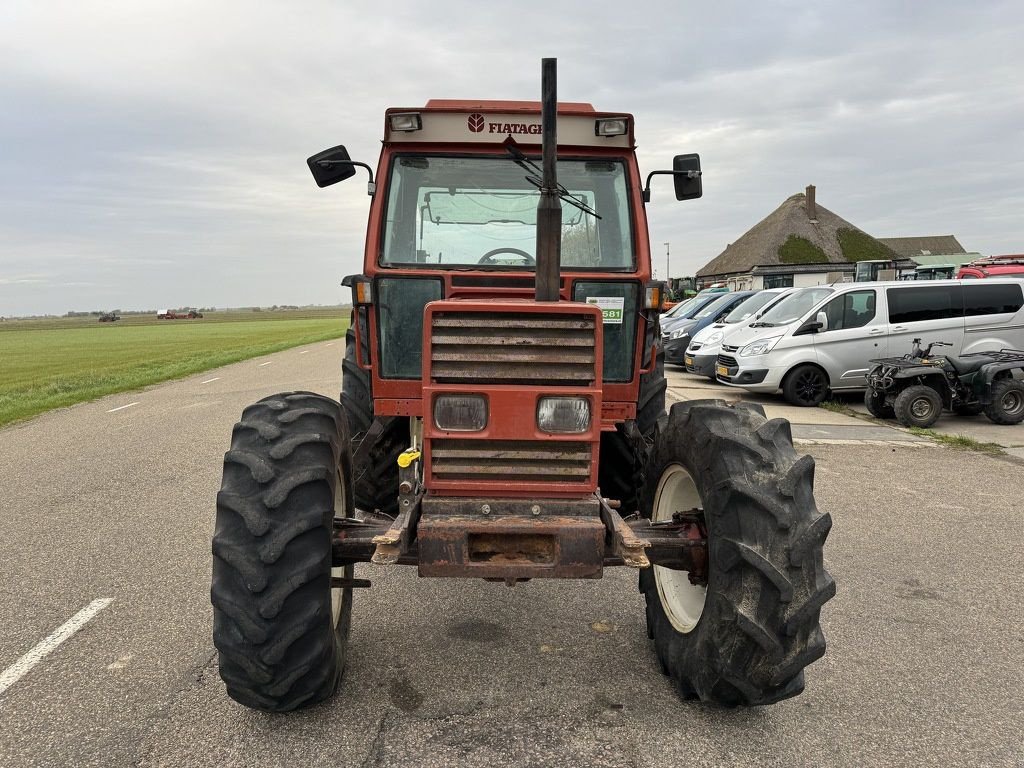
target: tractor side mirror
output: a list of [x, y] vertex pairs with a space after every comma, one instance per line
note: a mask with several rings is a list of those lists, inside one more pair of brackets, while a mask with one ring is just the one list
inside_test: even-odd
[[673, 158], [673, 174], [676, 200], [686, 200], [700, 198], [702, 194], [702, 180], [699, 154], [678, 155]]
[[649, 173], [642, 191], [642, 196], [645, 203], [650, 202], [651, 196], [650, 185], [652, 177], [656, 175], [673, 175], [676, 200], [685, 200], [698, 198], [702, 196], [702, 173], [700, 169], [700, 160], [698, 154], [677, 155], [673, 159], [673, 171], [663, 170], [653, 171]]
[[342, 144], [333, 148], [325, 150], [307, 159], [307, 164], [318, 186], [323, 188], [354, 176], [356, 172], [355, 166], [352, 162], [346, 149]]

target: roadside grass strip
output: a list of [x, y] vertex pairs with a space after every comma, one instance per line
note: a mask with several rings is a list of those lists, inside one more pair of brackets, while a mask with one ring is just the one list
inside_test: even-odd
[[233, 322], [169, 321], [151, 325], [94, 325], [51, 329], [40, 327], [0, 331], [0, 425], [26, 419], [46, 411], [144, 387], [302, 345], [344, 337], [349, 321], [338, 312], [335, 317], [237, 321]]
[[968, 450], [993, 455], [1000, 455], [1004, 453], [1003, 447], [995, 443], [978, 441], [966, 435], [961, 434], [953, 435], [944, 434], [931, 429], [915, 427], [909, 427], [910, 433], [917, 436], [929, 438], [937, 442], [957, 450]]
[[22, 678], [46, 657], [74, 635], [101, 611], [113, 602], [113, 598], [99, 598], [90, 603], [0, 674], [0, 695]]
[[859, 414], [843, 402], [835, 400], [826, 400], [821, 402], [818, 407], [832, 412], [850, 416], [857, 416]]

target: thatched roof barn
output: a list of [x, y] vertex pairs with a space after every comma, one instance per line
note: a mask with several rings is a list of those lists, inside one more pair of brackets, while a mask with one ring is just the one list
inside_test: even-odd
[[774, 211], [731, 244], [718, 256], [698, 271], [697, 276], [705, 283], [751, 272], [756, 267], [780, 267], [793, 264], [796, 272], [813, 271], [807, 265], [821, 265], [820, 271], [825, 272], [830, 264], [845, 265], [839, 271], [850, 271], [849, 265], [857, 261], [881, 259], [900, 259], [900, 255], [891, 248], [816, 202], [814, 186], [808, 186], [806, 192], [791, 196]]
[[968, 253], [953, 235], [936, 236], [879, 238], [880, 242], [891, 248], [897, 253], [904, 257], [913, 259], [922, 256], [964, 254]]

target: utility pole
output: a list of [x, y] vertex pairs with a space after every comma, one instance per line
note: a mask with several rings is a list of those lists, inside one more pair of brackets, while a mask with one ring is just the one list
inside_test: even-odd
[[670, 243], [665, 242], [666, 250], [666, 283], [669, 284], [670, 282]]

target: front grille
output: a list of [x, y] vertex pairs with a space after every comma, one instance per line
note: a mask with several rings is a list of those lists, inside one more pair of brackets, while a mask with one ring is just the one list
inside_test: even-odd
[[738, 351], [739, 347], [737, 346], [732, 346], [724, 344], [722, 346], [723, 351], [728, 352], [734, 352]]
[[729, 367], [738, 367], [738, 363], [735, 357], [720, 354], [717, 359], [718, 365]]
[[471, 481], [507, 483], [511, 479], [539, 483], [587, 483], [590, 475], [591, 444], [586, 442], [568, 441], [542, 441], [439, 439], [433, 439], [430, 445], [432, 478], [437, 481]]
[[595, 380], [597, 368], [595, 351], [596, 331], [593, 316], [556, 313], [512, 313], [443, 311], [433, 314], [431, 333], [431, 378], [438, 383], [525, 384], [571, 386], [588, 386]]

